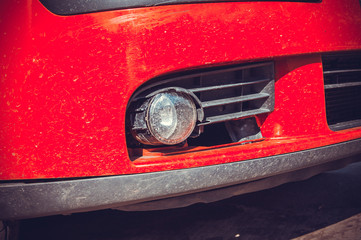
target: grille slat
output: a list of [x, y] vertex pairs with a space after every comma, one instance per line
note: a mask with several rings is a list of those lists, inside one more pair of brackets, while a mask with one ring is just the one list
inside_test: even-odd
[[243, 96], [222, 99], [210, 101], [202, 102], [202, 107], [205, 108], [217, 106], [220, 106], [229, 104], [242, 102], [254, 100], [261, 99], [269, 97], [269, 94], [259, 93], [261, 94], [254, 94]]
[[341, 69], [343, 70], [338, 70], [324, 71], [323, 74], [326, 75], [333, 74], [348, 73], [361, 72], [361, 69]]
[[178, 73], [173, 76], [165, 76], [160, 79], [154, 79], [138, 90], [134, 95], [132, 102], [143, 101], [154, 92], [158, 90], [175, 87], [179, 87], [187, 90], [195, 94], [204, 110], [204, 117], [202, 121], [197, 123], [199, 126], [232, 120], [269, 112], [273, 111], [274, 107], [274, 66], [273, 62], [263, 62], [259, 63], [217, 67]]
[[228, 84], [217, 86], [203, 87], [199, 88], [189, 89], [190, 91], [194, 93], [201, 92], [216, 90], [224, 89], [229, 88], [244, 86], [249, 85], [263, 83], [268, 82], [273, 80], [271, 79], [261, 79], [263, 80], [258, 80], [246, 82], [237, 83], [233, 84]]
[[330, 89], [341, 88], [346, 87], [361, 86], [361, 82], [350, 82], [350, 83], [334, 84], [325, 85], [325, 89]]
[[354, 127], [361, 126], [361, 52], [354, 52], [352, 53], [329, 54], [322, 57], [324, 78], [324, 82], [326, 106], [326, 116], [330, 129], [335, 130], [335, 131]]
[[269, 111], [269, 109], [259, 109], [255, 110], [252, 110], [241, 112], [223, 115], [221, 116], [208, 117], [206, 121], [207, 122], [200, 123], [199, 126], [210, 125], [208, 124], [213, 124], [225, 121], [236, 119], [249, 116], [261, 114], [270, 112]]

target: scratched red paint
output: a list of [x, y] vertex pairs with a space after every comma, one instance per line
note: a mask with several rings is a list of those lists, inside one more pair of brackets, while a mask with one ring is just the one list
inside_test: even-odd
[[[0, 180], [44, 178], [60, 178], [111, 175], [148, 172], [202, 166], [257, 158], [312, 148], [345, 141], [361, 137], [361, 127], [332, 133], [326, 123], [321, 60], [320, 53], [325, 52], [361, 49], [361, 23], [360, 4], [358, 0], [341, 1], [335, 0], [324, 0], [320, 3], [264, 2], [243, 2], [177, 5], [123, 10], [63, 17], [49, 12], [36, 0], [20, 1], [5, 0], [0, 2], [0, 44], [1, 88], [0, 115], [1, 119], [0, 138]], [[274, 59], [276, 66], [275, 112], [259, 118], [264, 141], [245, 145], [233, 145], [209, 149], [200, 148], [177, 155], [140, 158], [133, 162], [129, 160], [125, 137], [125, 111], [129, 98], [137, 88], [148, 80], [159, 75], [200, 66]]]

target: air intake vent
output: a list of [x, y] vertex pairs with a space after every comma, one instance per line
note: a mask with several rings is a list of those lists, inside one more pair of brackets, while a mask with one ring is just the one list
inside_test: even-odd
[[327, 120], [330, 128], [335, 131], [354, 127], [361, 126], [361, 52], [351, 53], [327, 55], [322, 57], [326, 103], [326, 110]]
[[137, 92], [133, 102], [137, 101], [150, 93], [162, 88], [175, 87], [181, 87], [195, 94], [200, 101], [204, 112], [204, 116], [203, 121], [198, 123], [198, 126], [207, 125], [256, 115], [273, 111], [274, 107], [274, 69], [273, 62], [265, 62], [267, 63], [250, 64], [237, 66], [208, 69], [196, 72], [189, 73], [185, 73], [180, 76], [172, 77], [160, 80], [159, 79], [148, 85], [142, 88]]

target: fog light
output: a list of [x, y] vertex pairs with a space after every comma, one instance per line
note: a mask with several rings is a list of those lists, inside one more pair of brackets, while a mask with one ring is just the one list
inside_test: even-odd
[[[187, 139], [192, 132], [196, 124], [197, 118], [197, 112], [196, 107], [191, 97], [186, 92], [186, 90], [172, 88], [156, 94], [144, 102], [137, 112], [134, 118], [134, 122], [132, 129], [133, 136], [141, 143], [151, 145], [172, 145], [180, 143]], [[146, 128], [143, 127], [139, 128], [139, 126], [145, 126]]]

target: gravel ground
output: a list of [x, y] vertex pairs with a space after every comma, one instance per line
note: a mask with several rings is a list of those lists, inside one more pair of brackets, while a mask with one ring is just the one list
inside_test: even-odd
[[[109, 210], [61, 216], [48, 217], [26, 220], [21, 223], [20, 240], [37, 239], [69, 240], [73, 239], [80, 240], [142, 240], [146, 239], [155, 240], [173, 239], [178, 240], [219, 240], [240, 239], [244, 240], [269, 239], [290, 239], [300, 237], [322, 229], [354, 216], [355, 221], [359, 222], [361, 210], [361, 163], [355, 163], [343, 169], [322, 174], [314, 177], [306, 181], [286, 184], [276, 188], [240, 196], [210, 204], [198, 204], [185, 208], [159, 211], [139, 212], [126, 212]], [[310, 235], [302, 239], [323, 239], [319, 235]], [[361, 239], [361, 236], [352, 236], [347, 239]], [[346, 224], [341, 225], [352, 229], [354, 225]], [[336, 231], [344, 231], [336, 227]], [[338, 236], [331, 233], [329, 236]]]

